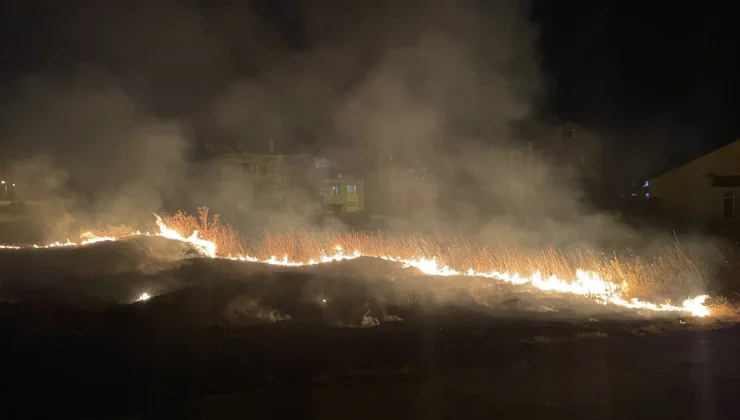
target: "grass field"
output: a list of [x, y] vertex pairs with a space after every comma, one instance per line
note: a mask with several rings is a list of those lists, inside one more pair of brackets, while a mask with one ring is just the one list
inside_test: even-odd
[[[7, 385], [0, 393], [4, 418], [203, 418], [324, 418], [328, 419], [531, 418], [563, 419], [586, 418], [707, 418], [704, 414], [709, 406], [715, 418], [731, 418], [736, 402], [733, 385], [740, 374], [740, 330], [673, 318], [637, 319], [595, 304], [590, 306], [518, 287], [487, 288], [493, 310], [476, 306], [464, 292], [471, 279], [421, 276], [394, 263], [368, 258], [310, 267], [285, 267], [220, 260], [183, 258], [183, 243], [159, 238], [138, 238], [74, 248], [0, 251], [0, 265], [4, 269], [0, 308], [0, 367]], [[132, 304], [145, 290], [152, 298]]]

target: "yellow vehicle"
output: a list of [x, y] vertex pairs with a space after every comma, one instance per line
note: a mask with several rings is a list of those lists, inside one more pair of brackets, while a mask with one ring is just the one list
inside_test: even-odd
[[335, 213], [361, 213], [365, 211], [364, 200], [364, 179], [358, 179], [351, 175], [345, 175], [339, 174], [336, 178], [323, 180], [320, 190], [320, 194], [322, 197], [322, 204], [324, 211]]

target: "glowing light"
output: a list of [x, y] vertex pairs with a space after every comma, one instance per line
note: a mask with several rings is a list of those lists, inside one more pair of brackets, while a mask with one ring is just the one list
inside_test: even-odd
[[92, 233], [88, 231], [80, 235], [81, 239], [80, 245], [85, 245], [99, 242], [110, 241], [115, 241], [118, 239], [114, 237], [99, 237]]
[[[467, 276], [491, 279], [515, 285], [529, 286], [542, 291], [577, 295], [589, 298], [598, 304], [613, 305], [629, 309], [659, 312], [674, 312], [687, 313], [697, 317], [704, 317], [710, 315], [710, 310], [704, 305], [709, 296], [702, 295], [684, 300], [680, 306], [666, 303], [658, 304], [628, 297], [624, 286], [602, 278], [600, 274], [592, 271], [577, 270], [573, 279], [562, 279], [552, 275], [547, 277], [538, 270], [529, 275], [499, 271], [481, 272], [470, 268], [464, 272], [438, 263], [437, 258], [404, 258], [381, 255], [363, 254], [358, 251], [346, 254], [341, 246], [336, 246], [333, 254], [326, 254], [307, 262], [291, 261], [286, 254], [280, 258], [273, 256], [262, 260], [248, 255], [228, 256], [224, 259], [293, 267], [314, 265], [338, 261], [350, 260], [364, 256], [377, 258], [400, 263], [407, 268], [414, 268], [425, 274], [435, 276]], [[158, 236], [191, 244], [203, 257], [218, 258], [216, 243], [201, 238], [196, 230], [188, 238], [165, 225], [161, 218], [155, 214], [159, 232], [153, 235], [147, 233], [133, 232], [127, 237], [140, 236]], [[33, 248], [48, 248], [66, 246], [78, 246], [105, 241], [115, 241], [123, 237], [97, 236], [89, 231], [81, 235], [81, 243], [74, 243], [68, 240], [63, 243], [57, 242], [45, 245], [34, 245]], [[142, 293], [138, 301], [150, 299], [149, 293]], [[21, 249], [15, 246], [0, 245], [1, 249]], [[327, 303], [325, 297], [322, 302]]]
[[137, 302], [140, 301], [145, 301], [149, 299], [150, 299], [151, 296], [148, 293], [144, 292], [146, 293], [142, 293], [137, 300]]

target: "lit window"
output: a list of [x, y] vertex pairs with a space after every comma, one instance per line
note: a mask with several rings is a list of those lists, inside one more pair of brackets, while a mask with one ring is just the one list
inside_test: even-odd
[[350, 194], [357, 194], [357, 185], [353, 184], [348, 184], [347, 187], [347, 193]]
[[648, 188], [649, 186], [649, 181], [645, 181], [644, 185], [643, 183], [643, 188]]
[[331, 190], [331, 195], [340, 195], [340, 187], [337, 185], [332, 185]]

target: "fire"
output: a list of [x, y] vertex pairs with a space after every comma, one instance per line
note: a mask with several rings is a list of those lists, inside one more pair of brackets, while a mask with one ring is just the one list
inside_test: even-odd
[[612, 304], [632, 309], [640, 309], [661, 312], [686, 312], [698, 317], [709, 316], [710, 312], [704, 303], [709, 296], [703, 295], [685, 300], [681, 306], [645, 302], [635, 298], [627, 300], [623, 297], [624, 291], [616, 284], [605, 280], [597, 273], [578, 270], [574, 280], [569, 282], [554, 276], [545, 277], [538, 271], [528, 277], [514, 273], [498, 272], [476, 272], [472, 268], [463, 273], [446, 266], [439, 267], [435, 258], [429, 259], [422, 258], [413, 260], [385, 257], [381, 256], [383, 259], [400, 262], [407, 267], [413, 267], [426, 274], [440, 276], [468, 276], [489, 278], [517, 285], [524, 285], [528, 284], [540, 290], [588, 296], [598, 303], [603, 304]]
[[155, 215], [157, 224], [160, 230], [158, 235], [168, 239], [186, 242], [190, 244], [203, 255], [212, 258], [216, 258], [216, 247], [215, 243], [200, 238], [198, 230], [194, 230], [188, 239], [184, 237], [176, 231], [166, 226], [159, 215]]
[[118, 238], [108, 236], [106, 237], [101, 237], [97, 236], [91, 232], [88, 231], [81, 234], [80, 236], [82, 240], [80, 245], [86, 245], [99, 242], [110, 241], [116, 241]]
[[355, 251], [351, 254], [344, 254], [341, 247], [336, 247], [336, 252], [331, 255], [323, 255], [320, 259], [316, 260], [312, 259], [307, 262], [302, 262], [290, 261], [287, 255], [285, 255], [280, 259], [273, 256], [267, 259], [261, 260], [257, 258], [248, 256], [239, 256], [235, 257], [231, 256], [225, 257], [228, 259], [233, 260], [265, 263], [274, 265], [278, 265], [294, 267], [299, 266], [307, 266], [338, 261], [354, 259], [363, 256], [359, 251]]
[[[290, 260], [287, 255], [262, 259], [246, 255], [228, 256], [223, 258], [231, 260], [255, 262], [292, 267], [313, 265], [364, 257], [372, 257], [400, 263], [407, 268], [414, 268], [425, 274], [435, 276], [467, 276], [493, 279], [515, 285], [527, 285], [542, 291], [578, 295], [587, 297], [600, 304], [618, 306], [631, 309], [661, 312], [674, 312], [685, 313], [698, 317], [710, 316], [710, 310], [704, 305], [709, 296], [701, 295], [684, 300], [681, 305], [661, 304], [643, 301], [635, 298], [629, 299], [624, 286], [605, 279], [598, 273], [593, 271], [577, 270], [574, 279], [565, 280], [554, 275], [546, 276], [537, 271], [528, 276], [516, 273], [494, 271], [486, 272], [477, 271], [472, 268], [465, 271], [460, 271], [438, 263], [437, 258], [405, 258], [357, 252], [345, 253], [341, 247], [337, 246], [333, 253], [325, 253], [318, 258], [303, 262]], [[82, 246], [99, 242], [120, 240], [125, 237], [146, 236], [158, 236], [191, 244], [203, 257], [218, 258], [216, 243], [200, 237], [198, 230], [194, 230], [190, 236], [184, 236], [164, 223], [160, 216], [155, 215], [159, 232], [154, 234], [138, 232], [132, 232], [128, 235], [120, 237], [104, 236], [97, 236], [91, 232], [82, 233], [79, 244], [70, 241], [53, 243], [45, 245], [34, 245], [33, 248], [46, 248], [76, 246]], [[16, 246], [0, 245], [0, 249], [22, 249]], [[146, 300], [150, 298], [149, 293], [143, 293], [138, 300]]]

